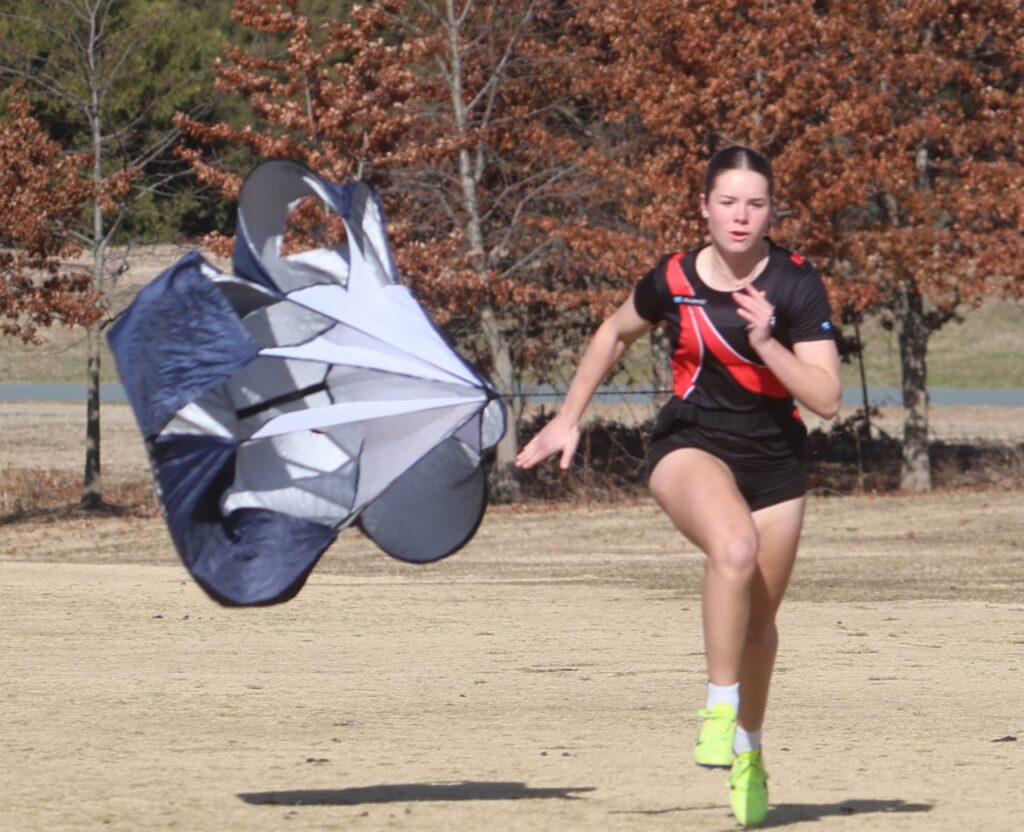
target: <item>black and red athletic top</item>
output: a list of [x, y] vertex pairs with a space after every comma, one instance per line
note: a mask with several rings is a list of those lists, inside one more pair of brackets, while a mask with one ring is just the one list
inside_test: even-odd
[[[698, 249], [665, 256], [636, 285], [633, 296], [637, 313], [654, 324], [666, 321], [672, 352], [674, 396], [708, 410], [743, 412], [792, 407], [792, 395], [760, 360], [747, 339], [747, 323], [739, 316], [732, 293], [711, 289], [700, 279], [695, 266]], [[770, 254], [764, 270], [752, 282], [775, 308], [774, 337], [787, 347], [802, 341], [834, 339], [830, 307], [825, 288], [817, 269], [805, 259], [770, 241]]]

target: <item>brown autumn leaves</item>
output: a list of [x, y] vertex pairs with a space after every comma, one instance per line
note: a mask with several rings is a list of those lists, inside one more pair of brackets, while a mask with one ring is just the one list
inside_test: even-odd
[[0, 249], [0, 332], [30, 341], [37, 340], [39, 330], [56, 322], [85, 323], [98, 317], [88, 274], [67, 273], [62, 264], [64, 259], [78, 253], [78, 247], [72, 236], [82, 205], [94, 192], [81, 171], [82, 158], [63, 156], [59, 144], [49, 140], [23, 100], [15, 99], [9, 103], [0, 126], [0, 220], [0, 236], [10, 243]]
[[[246, 46], [227, 44], [217, 68], [219, 89], [247, 100], [256, 118], [243, 128], [178, 118], [183, 139], [177, 151], [191, 162], [199, 179], [233, 198], [248, 164], [222, 161], [243, 147], [249, 160], [272, 157], [298, 158], [334, 180], [362, 177], [376, 186], [384, 198], [401, 273], [441, 320], [461, 330], [504, 390], [510, 366], [530, 366], [538, 377], [581, 339], [661, 252], [695, 244], [702, 236], [697, 208], [703, 164], [715, 148], [734, 141], [756, 146], [774, 158], [779, 185], [777, 238], [815, 260], [826, 276], [839, 310], [884, 309], [898, 329], [904, 317], [918, 315], [926, 336], [955, 308], [987, 292], [1018, 292], [1023, 199], [1019, 137], [1024, 135], [1024, 17], [1020, 2], [909, 0], [740, 2], [495, 0], [386, 0], [353, 7], [346, 18], [315, 26], [298, 0], [236, 0], [232, 16], [249, 34]], [[74, 159], [60, 156], [18, 103], [3, 122], [3, 174], [20, 196], [1, 207], [9, 253], [3, 255], [5, 332], [27, 332], [52, 320], [82, 320], [87, 296], [21, 280], [28, 267], [53, 275], [88, 189], [74, 173]]]

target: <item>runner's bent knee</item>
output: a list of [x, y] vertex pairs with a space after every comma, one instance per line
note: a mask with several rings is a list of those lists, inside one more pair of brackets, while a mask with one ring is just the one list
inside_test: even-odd
[[758, 545], [756, 532], [752, 529], [734, 531], [709, 545], [707, 555], [713, 568], [726, 577], [749, 580], [755, 570], [757, 559]]

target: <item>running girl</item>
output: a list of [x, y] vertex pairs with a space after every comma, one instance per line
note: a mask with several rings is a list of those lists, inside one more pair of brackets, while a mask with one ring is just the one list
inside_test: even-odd
[[596, 389], [636, 338], [665, 321], [673, 347], [674, 395], [656, 419], [648, 463], [650, 493], [681, 533], [706, 553], [702, 606], [708, 687], [694, 759], [699, 766], [729, 768], [730, 801], [737, 820], [746, 826], [763, 823], [768, 807], [767, 777], [761, 754], [762, 727], [778, 641], [775, 619], [794, 565], [803, 519], [807, 481], [801, 446], [806, 435], [793, 399], [822, 418], [834, 418], [840, 405], [841, 384], [827, 296], [817, 270], [803, 258], [773, 243], [766, 235], [772, 217], [773, 181], [769, 160], [747, 147], [731, 146], [713, 155], [705, 176], [701, 205], [711, 243], [685, 253], [667, 255], [636, 285], [630, 298], [600, 325], [585, 352], [557, 415], [518, 453], [517, 465], [527, 469], [558, 453], [562, 470], [569, 467], [578, 443], [580, 418]]

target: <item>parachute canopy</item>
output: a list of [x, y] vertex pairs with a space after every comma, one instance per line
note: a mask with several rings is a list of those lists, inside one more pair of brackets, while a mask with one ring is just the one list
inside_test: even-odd
[[[192, 251], [146, 286], [111, 328], [108, 340], [149, 453], [161, 506], [176, 548], [189, 572], [216, 601], [232, 605], [271, 604], [293, 598], [339, 531], [356, 522], [386, 553], [408, 562], [431, 562], [457, 551], [473, 536], [487, 506], [485, 456], [505, 432], [505, 408], [490, 382], [462, 358], [406, 288], [398, 282], [378, 196], [363, 182], [335, 186], [294, 161], [260, 163], [247, 177], [240, 192], [232, 275], [223, 273]], [[282, 245], [289, 210], [306, 197], [317, 197], [344, 222], [347, 244], [283, 256]]]

